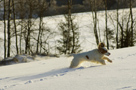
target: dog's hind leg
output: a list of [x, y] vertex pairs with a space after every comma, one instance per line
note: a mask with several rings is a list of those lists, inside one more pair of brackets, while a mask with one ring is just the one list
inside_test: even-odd
[[102, 59], [100, 59], [99, 62], [100, 64], [105, 65], [106, 65], [105, 61]]
[[106, 65], [105, 61], [103, 59], [101, 63], [102, 65]]
[[79, 66], [81, 62], [82, 64], [82, 61], [81, 60], [77, 60], [73, 59], [71, 62], [70, 68], [75, 68]]

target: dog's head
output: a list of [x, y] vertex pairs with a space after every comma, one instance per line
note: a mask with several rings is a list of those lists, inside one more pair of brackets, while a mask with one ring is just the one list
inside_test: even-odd
[[110, 54], [106, 48], [105, 49], [105, 44], [104, 43], [100, 43], [98, 46], [98, 48], [99, 52], [105, 55], [109, 56]]

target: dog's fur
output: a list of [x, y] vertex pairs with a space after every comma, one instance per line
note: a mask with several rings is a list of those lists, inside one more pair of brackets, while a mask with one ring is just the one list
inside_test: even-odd
[[77, 54], [73, 54], [74, 57], [72, 61], [71, 62], [70, 68], [75, 68], [79, 66], [83, 61], [88, 61], [103, 64], [101, 65], [106, 65], [105, 61], [103, 60], [106, 60], [111, 63], [113, 62], [108, 58], [103, 55], [105, 55], [109, 56], [110, 54], [106, 48], [105, 47], [104, 43], [100, 43], [98, 46], [98, 49], [94, 49], [94, 50], [82, 53]]

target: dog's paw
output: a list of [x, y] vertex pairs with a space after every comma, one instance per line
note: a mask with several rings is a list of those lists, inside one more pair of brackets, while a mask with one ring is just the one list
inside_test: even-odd
[[109, 60], [110, 63], [112, 63], [112, 60]]

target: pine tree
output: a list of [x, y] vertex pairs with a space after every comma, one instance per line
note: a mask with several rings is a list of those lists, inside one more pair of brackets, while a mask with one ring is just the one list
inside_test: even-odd
[[61, 22], [59, 25], [59, 29], [61, 32], [62, 37], [59, 41], [58, 39], [58, 43], [59, 43], [62, 45], [56, 48], [59, 50], [60, 54], [67, 54], [76, 53], [81, 51], [79, 42], [79, 38], [78, 25], [72, 21], [74, 21], [74, 16], [72, 16], [71, 12], [72, 4], [72, 0], [68, 0], [68, 10], [67, 15], [63, 15], [65, 16], [65, 21], [67, 22]]
[[61, 45], [56, 48], [59, 50], [60, 54], [66, 54], [77, 53], [81, 51], [79, 41], [79, 35], [78, 28], [77, 24], [73, 23], [73, 19], [72, 18], [70, 23], [68, 18], [69, 18], [66, 14], [65, 18], [66, 22], [60, 22], [59, 25], [59, 29], [61, 33], [62, 38], [59, 40], [58, 39], [58, 43]]

